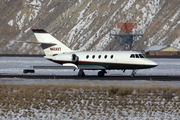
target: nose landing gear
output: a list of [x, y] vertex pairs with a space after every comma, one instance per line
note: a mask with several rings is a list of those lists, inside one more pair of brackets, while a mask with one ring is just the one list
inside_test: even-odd
[[137, 70], [135, 68], [132, 72], [131, 77], [135, 77], [135, 75], [137, 72]]

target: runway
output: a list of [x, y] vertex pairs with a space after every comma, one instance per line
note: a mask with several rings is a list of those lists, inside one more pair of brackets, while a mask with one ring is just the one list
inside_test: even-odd
[[136, 75], [133, 79], [131, 76], [132, 71], [128, 70], [124, 72], [120, 70], [108, 70], [106, 75], [103, 77], [98, 77], [97, 75], [98, 71], [94, 71], [92, 70], [88, 71], [84, 71], [86, 75], [85, 77], [78, 77], [78, 70], [63, 70], [43, 69], [39, 69], [35, 70], [35, 73], [31, 74], [30, 73], [26, 74], [23, 73], [23, 70], [26, 69], [26, 66], [57, 66], [57, 64], [51, 62], [43, 58], [39, 57], [1, 57], [0, 62], [0, 84], [21, 85], [40, 85], [44, 84], [48, 85], [55, 84], [65, 84], [96, 85], [111, 86], [130, 85], [134, 86], [145, 85], [154, 85], [166, 86], [167, 84], [172, 86], [179, 87], [180, 87], [180, 60], [175, 58], [171, 59], [167, 58], [160, 59], [162, 58], [157, 58], [151, 59], [159, 64], [156, 68], [148, 69], [138, 70]]
[[131, 76], [108, 76], [100, 77], [93, 75], [91, 75], [83, 77], [79, 77], [76, 75], [34, 75], [25, 74], [21, 75], [0, 75], [0, 78], [15, 78], [32, 79], [58, 79], [73, 80], [71, 79], [76, 80], [113, 80], [122, 81], [127, 80], [125, 81], [132, 80], [139, 80], [156, 81], [180, 81], [180, 76], [159, 76], [155, 75], [147, 76], [136, 76], [132, 78]]

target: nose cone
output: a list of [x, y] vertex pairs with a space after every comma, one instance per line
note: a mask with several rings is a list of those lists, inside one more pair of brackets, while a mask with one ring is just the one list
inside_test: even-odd
[[158, 64], [156, 62], [152, 61], [151, 62], [151, 66], [154, 67], [158, 66]]
[[147, 65], [152, 68], [153, 67], [155, 67], [159, 65], [155, 62], [151, 60], [148, 60]]

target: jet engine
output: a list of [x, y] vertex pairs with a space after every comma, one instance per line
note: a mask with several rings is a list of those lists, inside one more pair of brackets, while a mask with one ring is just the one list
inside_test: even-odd
[[77, 62], [79, 58], [76, 54], [72, 54], [72, 60], [73, 62]]

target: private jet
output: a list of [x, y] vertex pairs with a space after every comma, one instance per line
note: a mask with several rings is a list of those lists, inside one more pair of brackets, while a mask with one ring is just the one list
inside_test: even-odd
[[78, 76], [80, 77], [84, 77], [85, 75], [84, 70], [99, 70], [98, 75], [100, 77], [102, 77], [107, 73], [106, 70], [123, 70], [124, 72], [127, 70], [132, 70], [131, 78], [132, 77], [134, 77], [138, 69], [145, 69], [152, 68], [157, 66], [157, 63], [147, 58], [143, 53], [134, 51], [76, 51], [72, 50], [65, 45], [47, 32], [45, 30], [41, 29], [34, 29], [32, 30], [38, 42], [30, 42], [26, 41], [27, 43], [31, 43], [40, 44], [45, 54], [44, 58], [56, 63], [61, 64], [61, 66], [33, 66], [34, 69], [75, 69], [73, 70], [79, 69]]

